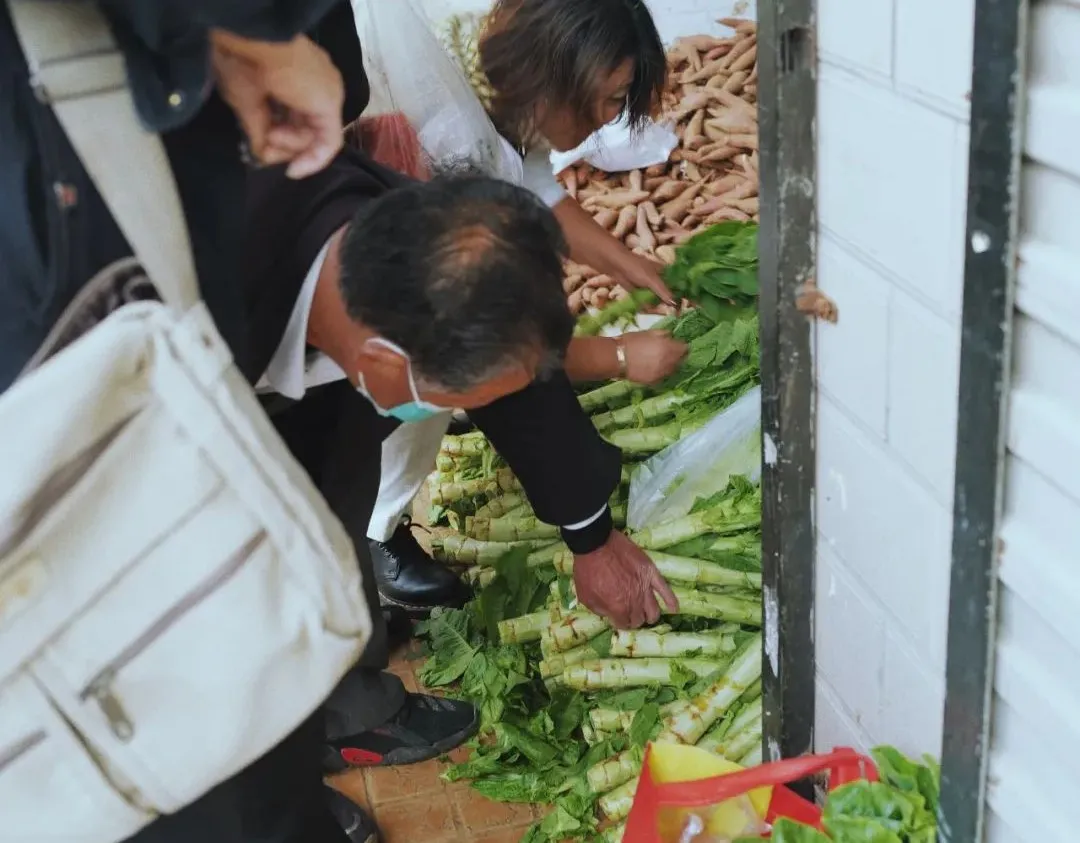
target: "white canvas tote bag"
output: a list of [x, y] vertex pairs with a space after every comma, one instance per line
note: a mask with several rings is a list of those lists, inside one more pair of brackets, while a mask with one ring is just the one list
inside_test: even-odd
[[138, 126], [112, 37], [93, 3], [8, 0], [34, 79], [50, 103], [139, 257], [102, 271], [78, 296], [24, 375], [0, 399], [0, 841], [116, 843], [159, 816], [182, 808], [265, 753], [313, 713], [360, 654], [372, 631], [353, 546], [344, 529], [276, 434], [201, 304], [179, 201], [159, 140]]

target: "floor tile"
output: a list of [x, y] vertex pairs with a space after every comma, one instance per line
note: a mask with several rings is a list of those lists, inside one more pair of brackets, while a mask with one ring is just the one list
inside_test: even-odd
[[451, 794], [459, 823], [473, 835], [477, 836], [487, 831], [529, 824], [534, 820], [535, 816], [532, 806], [527, 805], [495, 802], [488, 800], [471, 790], [456, 791]]
[[384, 843], [446, 843], [460, 839], [451, 804], [447, 795], [442, 793], [427, 794], [423, 799], [404, 800], [380, 806], [374, 812]]
[[390, 767], [372, 768], [367, 771], [367, 788], [372, 804], [377, 808], [387, 803], [443, 792], [443, 784], [439, 777], [445, 767], [437, 761], [433, 760], [420, 764]]

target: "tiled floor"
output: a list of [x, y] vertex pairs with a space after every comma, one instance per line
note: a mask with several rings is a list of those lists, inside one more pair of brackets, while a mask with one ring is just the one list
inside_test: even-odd
[[[516, 843], [536, 817], [533, 809], [528, 806], [502, 804], [489, 801], [472, 791], [466, 783], [446, 784], [438, 778], [445, 766], [436, 760], [419, 765], [351, 771], [334, 778], [330, 783], [372, 813], [381, 831], [384, 843], [467, 843]], [[401, 655], [395, 661], [390, 669], [401, 677], [409, 691], [418, 689], [414, 671], [421, 663]], [[464, 760], [464, 749], [453, 756]]]

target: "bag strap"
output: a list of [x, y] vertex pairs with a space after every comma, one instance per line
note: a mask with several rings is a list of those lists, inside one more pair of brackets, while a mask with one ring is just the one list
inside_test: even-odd
[[877, 770], [872, 760], [849, 748], [838, 748], [829, 754], [805, 756], [762, 765], [715, 777], [687, 782], [654, 785], [654, 797], [657, 804], [687, 807], [712, 805], [728, 799], [737, 797], [760, 788], [787, 784], [827, 771], [829, 775], [829, 790], [860, 779], [878, 781]]
[[7, 0], [15, 30], [29, 66], [31, 84], [38, 99], [51, 107], [87, 171], [146, 272], [168, 304], [186, 311], [201, 299], [185, 220], [170, 166], [161, 140], [140, 126], [126, 78], [124, 61], [101, 9], [91, 0]]

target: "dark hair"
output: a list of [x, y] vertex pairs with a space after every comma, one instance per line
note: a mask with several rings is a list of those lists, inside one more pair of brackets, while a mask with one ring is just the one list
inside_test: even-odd
[[481, 67], [493, 89], [492, 112], [501, 129], [520, 135], [528, 130], [529, 115], [536, 104], [545, 100], [570, 107], [582, 120], [595, 120], [598, 81], [629, 58], [635, 66], [624, 113], [635, 130], [641, 127], [657, 108], [667, 79], [666, 53], [654, 22], [644, 0], [497, 0], [481, 38], [479, 49]]
[[546, 355], [542, 368], [560, 363], [572, 335], [573, 323], [561, 285], [566, 242], [552, 213], [527, 190], [489, 177], [444, 176], [392, 190], [366, 205], [356, 214], [342, 244], [340, 287], [349, 316], [401, 347], [410, 356], [416, 376], [444, 389], [460, 391], [474, 386], [522, 358], [524, 350], [538, 347]]

